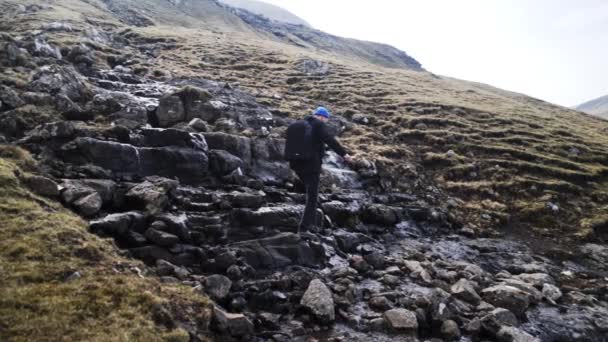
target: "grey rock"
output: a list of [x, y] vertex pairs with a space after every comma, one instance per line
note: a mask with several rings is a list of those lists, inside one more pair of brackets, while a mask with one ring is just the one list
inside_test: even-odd
[[474, 285], [468, 280], [463, 278], [450, 287], [451, 292], [454, 296], [470, 303], [474, 305], [478, 305], [481, 301], [481, 298], [475, 289]]
[[242, 314], [238, 314], [228, 313], [223, 310], [217, 306], [214, 306], [213, 311], [213, 322], [217, 329], [221, 332], [227, 333], [231, 335], [236, 337], [240, 337], [249, 335], [253, 334], [254, 330], [254, 325], [246, 316]]
[[219, 132], [208, 132], [203, 134], [210, 149], [215, 150], [224, 150], [240, 158], [246, 165], [250, 165], [252, 160], [252, 146], [251, 139], [247, 137], [237, 135], [233, 135]]
[[35, 175], [28, 175], [21, 178], [24, 184], [29, 188], [35, 193], [42, 196], [51, 197], [57, 197], [60, 193], [58, 184], [54, 181], [46, 177]]
[[461, 335], [461, 333], [458, 325], [455, 321], [451, 320], [447, 320], [442, 322], [440, 329], [441, 334], [444, 338], [445, 339], [449, 341], [456, 340], [460, 339]]
[[188, 126], [198, 132], [207, 132], [209, 129], [207, 123], [203, 120], [199, 118], [193, 118], [188, 124]]
[[222, 176], [230, 173], [239, 168], [242, 170], [244, 170], [246, 166], [242, 159], [234, 155], [229, 152], [222, 150], [211, 150], [209, 153], [209, 165], [211, 172], [217, 175]]
[[144, 142], [145, 146], [152, 147], [174, 146], [190, 148], [204, 152], [208, 152], [208, 147], [205, 139], [203, 135], [195, 133], [191, 133], [176, 129], [159, 129], [147, 128], [142, 130], [142, 135], [145, 137]]
[[523, 316], [525, 312], [530, 304], [530, 296], [523, 291], [515, 287], [507, 285], [496, 285], [483, 290], [482, 293], [484, 300], [498, 307], [501, 307], [509, 310], [519, 316]]
[[53, 66], [45, 66], [39, 69], [33, 76], [33, 80], [28, 86], [30, 90], [38, 92], [47, 93], [53, 95], [64, 95], [74, 102], [86, 102], [92, 98], [92, 92], [85, 78], [78, 73], [73, 67], [69, 66], [51, 65]]
[[335, 311], [333, 297], [331, 292], [327, 286], [319, 279], [313, 279], [310, 283], [301, 300], [300, 304], [309, 310], [319, 321], [327, 323], [333, 322], [335, 319]]
[[84, 196], [72, 203], [77, 212], [84, 216], [89, 217], [96, 215], [100, 210], [102, 206], [102, 200], [100, 196], [97, 192], [95, 192]]
[[393, 305], [385, 296], [378, 296], [376, 297], [372, 297], [369, 301], [369, 305], [372, 309], [383, 312], [392, 309]]
[[398, 223], [400, 219], [399, 210], [395, 208], [381, 204], [369, 204], [363, 211], [361, 215], [362, 221], [366, 223], [383, 225], [390, 226], [394, 225]]
[[126, 197], [135, 208], [147, 211], [148, 213], [155, 214], [160, 213], [167, 206], [169, 199], [169, 193], [177, 188], [177, 182], [169, 179], [158, 177], [153, 177], [133, 187], [126, 193]]
[[492, 334], [496, 334], [502, 326], [515, 326], [519, 323], [516, 317], [511, 311], [503, 308], [497, 308], [492, 311], [488, 314], [484, 316], [480, 319], [481, 323], [481, 326], [483, 330]]
[[205, 283], [205, 287], [207, 292], [213, 299], [218, 300], [222, 300], [227, 297], [229, 293], [232, 286], [232, 281], [228, 277], [221, 275], [218, 274], [207, 277]]
[[542, 288], [544, 284], [550, 284], [552, 285], [556, 283], [553, 278], [549, 275], [545, 273], [534, 273], [530, 274], [526, 273], [521, 273], [523, 274], [516, 275], [514, 278], [518, 279], [538, 288]]
[[91, 231], [98, 234], [103, 234], [117, 237], [122, 236], [126, 236], [129, 231], [133, 231], [141, 233], [145, 228], [146, 217], [140, 212], [133, 211], [131, 212], [111, 214], [101, 219], [91, 221], [89, 226]]
[[543, 285], [542, 292], [542, 296], [549, 302], [554, 305], [555, 305], [557, 300], [558, 300], [562, 297], [562, 293], [560, 289], [554, 285], [546, 283]]
[[417, 336], [418, 324], [417, 318], [415, 313], [406, 309], [399, 308], [389, 310], [384, 313], [383, 317], [386, 322], [389, 329], [396, 332]]
[[180, 241], [178, 237], [172, 234], [157, 230], [153, 228], [149, 228], [145, 233], [145, 237], [151, 242], [159, 246], [164, 247], [168, 247], [172, 246], [176, 244]]
[[501, 327], [496, 336], [498, 341], [503, 342], [540, 342], [541, 340], [533, 336], [522, 330], [515, 327], [508, 326]]

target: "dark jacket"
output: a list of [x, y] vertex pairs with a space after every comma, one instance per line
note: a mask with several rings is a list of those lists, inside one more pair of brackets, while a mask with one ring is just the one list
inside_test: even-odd
[[303, 172], [320, 172], [322, 163], [322, 160], [326, 150], [325, 144], [326, 145], [335, 152], [342, 157], [348, 153], [345, 150], [330, 131], [326, 123], [311, 116], [310, 116], [305, 119], [311, 124], [312, 128], [313, 144], [310, 148], [314, 152], [314, 156], [311, 162], [294, 161], [290, 162], [291, 168]]

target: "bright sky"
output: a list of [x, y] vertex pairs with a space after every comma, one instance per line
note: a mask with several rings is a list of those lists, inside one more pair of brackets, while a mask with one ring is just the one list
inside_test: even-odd
[[490, 84], [497, 87], [523, 93], [565, 106], [572, 106], [608, 94], [608, 1], [603, 0], [351, 0], [263, 0], [282, 7], [303, 18], [316, 28], [336, 35], [391, 44], [405, 51], [420, 62], [425, 69], [438, 74]]

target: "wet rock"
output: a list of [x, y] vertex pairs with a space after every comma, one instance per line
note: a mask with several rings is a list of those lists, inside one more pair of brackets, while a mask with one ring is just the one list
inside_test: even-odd
[[363, 211], [361, 217], [362, 221], [366, 223], [384, 225], [389, 226], [397, 224], [399, 221], [399, 215], [398, 210], [399, 209], [380, 204], [369, 204]]
[[562, 297], [562, 293], [560, 289], [554, 285], [553, 285], [546, 283], [543, 285], [542, 292], [542, 296], [549, 302], [554, 305], [555, 305], [557, 300], [558, 300]]
[[301, 305], [309, 310], [320, 322], [329, 323], [333, 322], [335, 319], [335, 313], [333, 297], [331, 292], [327, 286], [319, 279], [313, 279], [310, 283], [300, 302]]
[[230, 193], [226, 196], [226, 200], [230, 202], [231, 206], [237, 208], [258, 208], [262, 206], [266, 202], [264, 196], [264, 192], [253, 193], [241, 192], [235, 191]]
[[374, 310], [382, 312], [392, 309], [393, 305], [385, 296], [378, 296], [376, 297], [372, 297], [369, 301], [369, 306]]
[[100, 196], [97, 192], [95, 192], [84, 196], [72, 203], [72, 205], [76, 210], [76, 211], [84, 216], [89, 217], [96, 215], [100, 210], [102, 206], [102, 200]]
[[481, 326], [483, 330], [491, 334], [497, 334], [501, 327], [506, 326], [515, 326], [519, 323], [516, 317], [511, 311], [503, 308], [498, 308], [481, 318]]
[[209, 165], [211, 172], [217, 175], [222, 176], [230, 173], [239, 168], [242, 170], [245, 168], [245, 163], [241, 159], [226, 151], [222, 150], [211, 150], [209, 153]]
[[457, 298], [461, 299], [470, 303], [474, 305], [478, 305], [481, 301], [481, 297], [479, 295], [476, 291], [474, 285], [469, 280], [462, 278], [450, 288], [452, 294]]
[[241, 159], [246, 165], [250, 165], [252, 160], [252, 154], [251, 139], [243, 136], [229, 134], [218, 132], [208, 132], [203, 134], [208, 144], [210, 150], [224, 150]]
[[302, 241], [298, 235], [291, 233], [283, 233], [268, 238], [241, 242], [233, 244], [230, 246], [234, 248], [247, 264], [257, 269], [274, 269], [291, 265], [318, 266], [324, 264], [326, 259], [324, 246], [316, 243]]
[[355, 227], [358, 222], [358, 215], [361, 209], [357, 203], [353, 202], [347, 204], [343, 202], [339, 201], [332, 201], [330, 202], [326, 202], [322, 204], [322, 208], [323, 212], [331, 218], [333, 222], [342, 227]]
[[229, 334], [236, 337], [240, 337], [249, 335], [253, 334], [254, 330], [254, 325], [245, 315], [241, 314], [236, 314], [228, 313], [223, 310], [217, 306], [214, 306], [213, 313], [213, 324], [218, 331]]
[[169, 193], [177, 188], [178, 182], [169, 179], [158, 177], [152, 177], [147, 180], [131, 188], [126, 194], [126, 199], [132, 204], [134, 208], [144, 210], [152, 214], [160, 213], [167, 206], [169, 199]]
[[441, 336], [442, 334], [443, 338], [449, 341], [456, 340], [460, 339], [461, 335], [461, 333], [458, 325], [455, 321], [451, 320], [447, 320], [442, 323], [442, 324], [440, 328]]
[[359, 255], [354, 255], [349, 258], [349, 263], [351, 267], [359, 272], [359, 273], [364, 274], [372, 270], [371, 266], [367, 263], [363, 257]]
[[228, 277], [221, 275], [218, 274], [207, 277], [205, 283], [205, 288], [208, 294], [215, 300], [222, 300], [227, 297], [229, 293], [232, 286], [232, 281]]
[[543, 273], [533, 273], [531, 274], [525, 273], [514, 276], [514, 278], [518, 279], [538, 288], [542, 288], [544, 284], [555, 284], [554, 279], [550, 275]]
[[530, 284], [513, 278], [511, 279], [507, 279], [503, 280], [502, 284], [509, 286], [517, 288], [527, 294], [530, 304], [536, 304], [542, 300], [542, 293]]
[[207, 132], [209, 129], [207, 123], [203, 120], [199, 118], [194, 118], [196, 119], [192, 119], [188, 124], [189, 128], [190, 127], [197, 132]]
[[179, 238], [172, 234], [167, 233], [163, 231], [157, 230], [153, 228], [149, 228], [145, 233], [145, 237], [151, 242], [159, 246], [164, 247], [169, 247], [174, 245], [179, 242]]
[[540, 342], [541, 340], [515, 327], [508, 326], [501, 327], [496, 336], [498, 341], [505, 342]]
[[482, 293], [484, 300], [498, 307], [507, 309], [519, 316], [523, 316], [525, 312], [530, 304], [530, 299], [528, 294], [521, 290], [515, 287], [507, 285], [496, 285], [483, 290]]
[[142, 130], [142, 135], [145, 137], [144, 142], [145, 146], [152, 147], [174, 146], [190, 148], [198, 151], [207, 152], [208, 149], [206, 141], [203, 135], [184, 131], [176, 129], [153, 129], [150, 128]]
[[35, 193], [42, 196], [51, 197], [57, 197], [60, 193], [58, 184], [54, 181], [46, 177], [34, 175], [27, 175], [21, 178], [21, 179], [25, 185]]
[[414, 312], [404, 309], [399, 308], [397, 309], [392, 309], [385, 312], [383, 316], [388, 328], [392, 331], [406, 334], [416, 336], [418, 328], [418, 323], [416, 315]]
[[59, 121], [55, 122], [43, 124], [36, 127], [27, 133], [27, 136], [24, 140], [24, 142], [31, 143], [38, 143], [53, 139], [60, 140], [66, 140], [71, 139], [76, 136], [79, 130], [77, 124], [73, 122], [65, 121]]
[[300, 205], [279, 205], [281, 206], [267, 207], [262, 207], [254, 211], [249, 209], [237, 209], [233, 210], [232, 214], [234, 221], [242, 225], [253, 226], [278, 227], [297, 227], [299, 223], [300, 217], [304, 207]]
[[404, 264], [411, 273], [410, 273], [412, 277], [418, 278], [423, 280], [423, 281], [427, 283], [431, 283], [432, 282], [432, 278], [428, 272], [422, 265], [420, 262], [412, 260], [406, 260], [405, 259]]
[[333, 234], [339, 248], [344, 252], [349, 253], [354, 252], [361, 242], [358, 234], [350, 232], [343, 230], [336, 230]]

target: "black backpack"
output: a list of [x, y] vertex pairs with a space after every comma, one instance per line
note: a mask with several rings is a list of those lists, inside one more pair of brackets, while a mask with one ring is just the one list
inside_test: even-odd
[[300, 161], [311, 160], [314, 156], [312, 125], [306, 120], [300, 120], [290, 124], [287, 130], [285, 150], [285, 159], [289, 161]]

